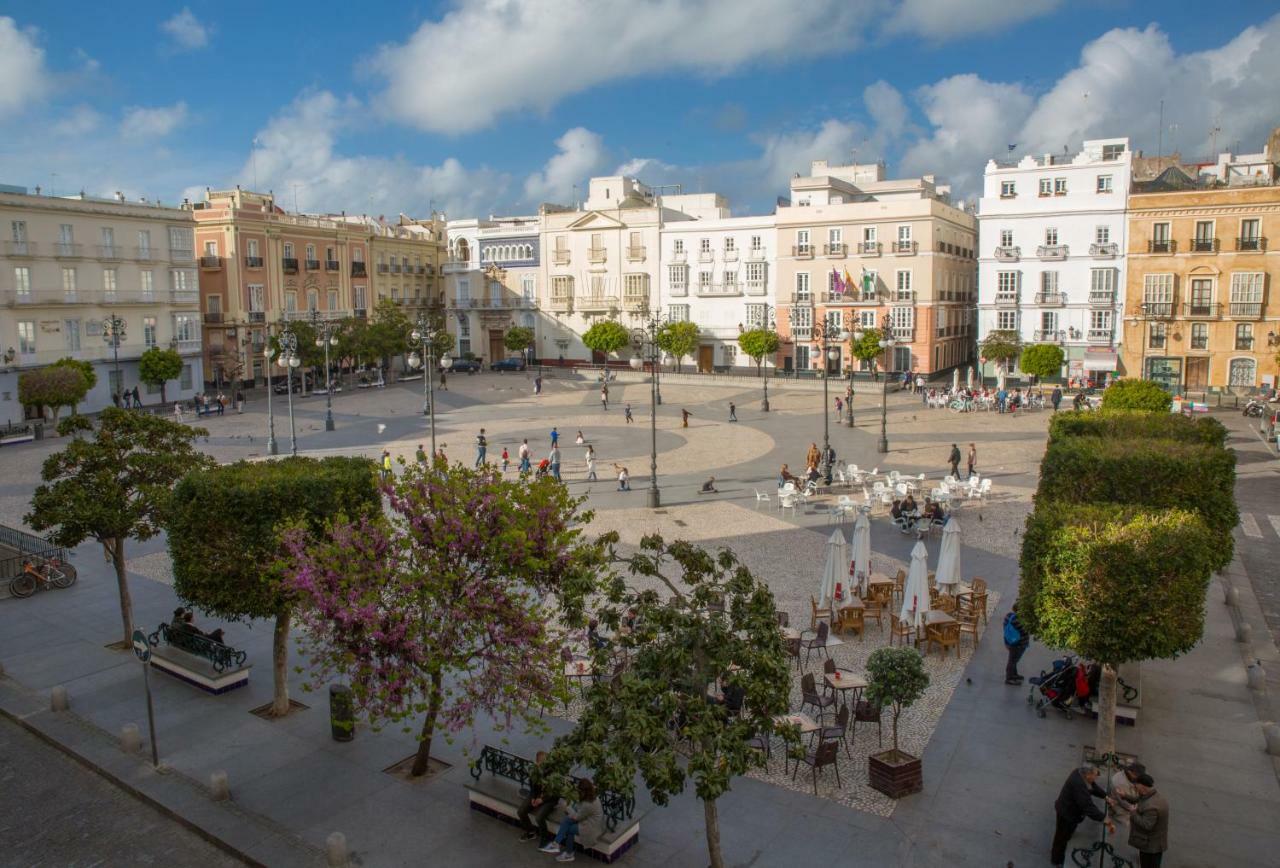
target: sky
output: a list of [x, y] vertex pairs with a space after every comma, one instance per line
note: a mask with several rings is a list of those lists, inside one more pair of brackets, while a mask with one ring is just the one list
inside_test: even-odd
[[123, 194], [171, 203], [234, 185], [273, 192], [290, 210], [424, 216], [436, 208], [451, 218], [534, 213], [541, 202], [572, 203], [591, 175], [626, 173], [646, 182], [726, 195], [736, 214], [767, 212], [814, 158], [837, 163], [885, 161], [891, 177], [934, 174], [961, 199], [976, 196], [989, 157], [1075, 150], [1086, 137], [1128, 136], [1136, 149], [1200, 156], [1237, 147], [1256, 153], [1280, 116], [1280, 4], [1271, 0], [1218, 0], [1212, 5], [1114, 0], [460, 0], [403, 3], [241, 2], [17, 3], [0, 0], [0, 182], [62, 194]]

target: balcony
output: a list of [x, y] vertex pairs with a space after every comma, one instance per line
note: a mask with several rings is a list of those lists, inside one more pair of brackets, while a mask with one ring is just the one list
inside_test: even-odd
[[195, 260], [195, 254], [193, 249], [171, 249], [169, 251], [169, 258], [171, 262], [191, 262]]
[[1035, 298], [1035, 304], [1045, 306], [1058, 307], [1066, 304], [1066, 299], [1064, 294], [1060, 291], [1041, 291], [1036, 293]]
[[451, 273], [460, 273], [470, 270], [470, 259], [455, 259], [451, 258], [442, 263], [442, 273], [448, 274]]
[[699, 297], [728, 297], [741, 295], [741, 285], [736, 282], [728, 282], [724, 283], [720, 283], [698, 284], [696, 288], [696, 295]]
[[588, 263], [598, 264], [606, 262], [607, 256], [607, 250], [603, 247], [590, 247], [588, 250]]
[[1218, 319], [1221, 315], [1221, 304], [1191, 302], [1183, 305], [1183, 315], [1186, 318], [1197, 319]]
[[849, 302], [856, 304], [864, 304], [876, 305], [881, 302], [875, 290], [870, 293], [862, 292], [849, 296]]
[[368, 313], [366, 308], [358, 308], [353, 309], [353, 317], [356, 319], [363, 320], [367, 319]]
[[813, 330], [811, 326], [793, 326], [791, 330], [791, 336], [794, 341], [808, 341], [812, 339]]
[[712, 263], [714, 260], [714, 253], [710, 249], [706, 250], [700, 250], [698, 254], [698, 262], [703, 263]]
[[397, 274], [401, 273], [401, 265], [397, 263], [391, 263], [389, 269], [390, 273]]
[[1115, 300], [1115, 296], [1113, 291], [1099, 291], [1091, 290], [1089, 296], [1089, 304], [1092, 306], [1098, 306], [1113, 307]]
[[299, 262], [297, 258], [291, 257], [282, 258], [282, 266], [284, 273], [291, 274], [296, 274], [299, 269]]
[[1238, 351], [1252, 351], [1254, 340], [1251, 335], [1238, 335], [1235, 337], [1234, 348]]
[[252, 310], [247, 313], [248, 322], [251, 324], [264, 324], [266, 315], [264, 311], [252, 311]]
[[169, 299], [171, 303], [186, 304], [199, 303], [199, 293], [198, 289], [172, 289], [169, 293]]
[[1113, 242], [1107, 242], [1105, 243], [1091, 243], [1089, 249], [1089, 256], [1096, 258], [1113, 258], [1117, 256], [1119, 252], [1119, 247], [1117, 243]]
[[1019, 303], [1019, 295], [1007, 293], [1003, 294], [998, 293], [995, 297], [995, 302], [996, 307], [1017, 307]]
[[865, 241], [858, 244], [858, 254], [865, 256], [881, 256], [881, 244], [877, 241]]
[[27, 241], [7, 241], [3, 242], [3, 254], [10, 257], [31, 257], [36, 255], [37, 251], [37, 247], [36, 243]]
[[426, 272], [426, 266], [422, 265], [414, 265], [414, 270], [417, 275], [424, 275]]
[[367, 277], [366, 264], [362, 261], [353, 261], [351, 264], [351, 277]]
[[809, 292], [802, 293], [792, 292], [789, 298], [789, 303], [793, 305], [812, 306], [814, 302], [813, 295]]
[[261, 269], [263, 266], [263, 258], [260, 256], [245, 256], [244, 258], [246, 267], [252, 269]]
[[722, 258], [725, 262], [737, 262], [739, 259], [739, 252], [734, 248], [727, 248], [723, 251]]
[[1069, 254], [1069, 250], [1068, 245], [1060, 244], [1046, 245], [1037, 246], [1037, 257], [1042, 260], [1065, 260]]
[[1263, 307], [1262, 301], [1252, 302], [1233, 302], [1229, 302], [1228, 311], [1228, 317], [1235, 319], [1240, 319], [1255, 320], [1261, 318]]
[[574, 310], [573, 300], [573, 295], [553, 295], [549, 298], [550, 309], [554, 311], [571, 312]]
[[569, 265], [571, 261], [570, 251], [567, 249], [556, 249], [552, 251], [552, 260], [555, 265]]
[[746, 290], [746, 295], [751, 296], [762, 296], [767, 294], [767, 290], [766, 281], [762, 279], [757, 280], [748, 278], [745, 284]]
[[1037, 342], [1062, 343], [1065, 338], [1065, 330], [1057, 329], [1059, 330], [1033, 330], [1033, 340]]
[[1109, 326], [1105, 328], [1089, 328], [1086, 333], [1086, 338], [1089, 343], [1111, 343], [1113, 331]]
[[672, 297], [686, 297], [687, 295], [688, 286], [687, 282], [673, 282], [669, 285], [669, 292]]
[[895, 341], [901, 343], [910, 343], [915, 341], [915, 330], [914, 326], [891, 326], [890, 330]]
[[630, 311], [640, 311], [648, 309], [649, 297], [647, 292], [642, 293], [632, 293], [624, 295], [623, 301], [624, 309]]
[[221, 257], [214, 255], [202, 255], [199, 261], [199, 265], [202, 270], [221, 270], [222, 266], [222, 261]]
[[12, 290], [4, 290], [1, 298], [4, 305], [10, 307], [32, 305], [58, 305], [84, 303], [90, 303], [91, 299], [87, 297], [89, 293], [66, 292], [60, 289], [38, 290], [22, 292]]
[[900, 240], [893, 243], [893, 253], [900, 255], [915, 255], [918, 250], [917, 242], [910, 240]]
[[671, 263], [676, 264], [683, 264], [687, 262], [687, 252], [683, 250], [671, 252]]
[[154, 257], [152, 249], [148, 247], [136, 247], [133, 249], [134, 255], [134, 260], [142, 262], [148, 262], [153, 261]]
[[835, 258], [839, 258], [847, 256], [847, 246], [843, 243], [830, 243], [824, 245], [823, 251], [825, 256]]
[[190, 354], [202, 352], [202, 340], [198, 337], [193, 339], [187, 339], [177, 340], [172, 343], [180, 354], [188, 355]]
[[641, 262], [645, 260], [646, 256], [646, 246], [641, 245], [637, 246], [628, 246], [626, 249], [626, 256], [628, 261], [633, 262]]
[[994, 253], [994, 257], [997, 261], [1008, 262], [1016, 262], [1020, 260], [1020, 247], [1016, 246], [996, 246]]
[[814, 255], [814, 251], [812, 245], [796, 245], [792, 247], [792, 257], [800, 259], [812, 259]]
[[83, 245], [77, 243], [67, 242], [58, 242], [55, 246], [54, 256], [58, 258], [79, 258], [83, 256]]
[[610, 310], [618, 308], [618, 297], [615, 295], [593, 295], [581, 296], [576, 299], [577, 309], [589, 312]]
[[1193, 238], [1190, 244], [1190, 253], [1216, 253], [1219, 247], [1217, 238], [1207, 238], [1200, 237]]
[[110, 260], [118, 260], [122, 258], [122, 248], [112, 245], [99, 245], [97, 248], [97, 255], [99, 259]]
[[221, 312], [206, 312], [202, 314], [202, 320], [205, 325], [219, 325], [224, 323], [224, 314]]
[[1177, 252], [1177, 245], [1176, 241], [1168, 239], [1154, 239], [1148, 241], [1147, 249], [1147, 253], [1174, 254]]
[[1174, 306], [1170, 300], [1165, 302], [1144, 302], [1141, 306], [1141, 314], [1144, 318], [1163, 320], [1172, 318]]
[[760, 247], [749, 249], [746, 258], [748, 262], [761, 262], [766, 260], [766, 251]]
[[337, 260], [325, 260], [325, 270], [329, 272], [338, 272], [340, 269], [340, 262]]
[[1255, 236], [1245, 237], [1237, 238], [1235, 249], [1239, 252], [1261, 252], [1267, 249], [1265, 237]]

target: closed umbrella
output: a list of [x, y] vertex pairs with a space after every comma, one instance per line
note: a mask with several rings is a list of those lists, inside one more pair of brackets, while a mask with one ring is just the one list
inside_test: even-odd
[[852, 543], [853, 553], [852, 557], [853, 581], [860, 594], [865, 597], [866, 587], [871, 569], [871, 554], [870, 523], [866, 513], [860, 512], [855, 522], [852, 537]]
[[922, 541], [916, 543], [911, 553], [911, 560], [904, 588], [903, 603], [900, 618], [903, 622], [910, 624], [917, 630], [922, 630], [925, 613], [929, 610], [928, 561], [927, 549]]
[[997, 365], [997, 389], [1004, 389], [1006, 380], [1006, 370], [1005, 365], [1002, 363]]
[[827, 556], [818, 597], [819, 606], [824, 608], [832, 606], [837, 582], [844, 582], [849, 561], [847, 545], [841, 531], [837, 529], [833, 533], [827, 544]]
[[974, 385], [974, 369], [972, 365], [967, 368], [966, 383], [967, 388], [972, 389]]
[[936, 571], [935, 581], [941, 590], [945, 590], [949, 593], [954, 593], [954, 588], [961, 580], [961, 554], [960, 550], [961, 530], [959, 520], [953, 515], [943, 527], [942, 539]]
[[959, 389], [959, 378], [960, 374], [958, 366], [957, 368], [953, 369], [952, 388], [951, 386], [953, 392], [957, 392]]

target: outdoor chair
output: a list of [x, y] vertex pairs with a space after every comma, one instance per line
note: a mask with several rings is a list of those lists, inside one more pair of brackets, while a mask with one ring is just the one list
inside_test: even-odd
[[885, 585], [871, 585], [869, 589], [868, 595], [863, 612], [863, 619], [876, 619], [878, 629], [883, 630], [883, 616], [890, 606], [892, 594], [892, 589]]
[[749, 749], [757, 751], [762, 755], [761, 767], [767, 769], [769, 760], [771, 759], [771, 740], [766, 734], [757, 734], [747, 739], [746, 745]]
[[818, 694], [816, 686], [814, 673], [805, 673], [802, 677], [801, 686], [802, 700], [800, 708], [801, 713], [807, 707], [811, 706], [816, 709], [818, 722], [821, 726], [827, 708], [834, 708], [837, 702], [834, 696]]
[[811, 595], [810, 597], [812, 614], [811, 619], [811, 630], [817, 630], [820, 619], [825, 619], [830, 620], [833, 616], [833, 611], [830, 606], [824, 607], [819, 607], [815, 598]]
[[834, 766], [838, 789], [842, 788], [838, 766], [838, 743], [834, 741], [820, 742], [816, 749], [808, 751], [803, 757], [797, 757], [796, 767], [793, 771], [793, 781], [798, 771], [801, 762], [811, 767], [813, 775], [814, 795], [818, 794], [817, 783], [819, 770], [827, 766]]
[[800, 638], [789, 638], [784, 640], [784, 645], [787, 656], [795, 661], [798, 669], [801, 669], [800, 644]]
[[916, 637], [916, 631], [914, 627], [910, 622], [904, 621], [894, 614], [890, 614], [890, 635], [889, 639], [891, 647], [894, 643], [895, 636], [901, 640], [901, 644], [906, 645], [909, 640], [914, 641]]
[[835, 724], [831, 726], [823, 726], [810, 735], [820, 742], [830, 741], [843, 743], [848, 757], [853, 758], [848, 739], [848, 730], [850, 718], [850, 708], [846, 705], [841, 705], [836, 714]]
[[906, 570], [900, 568], [895, 575], [892, 596], [893, 600], [901, 602], [905, 591], [905, 583], [907, 576]]
[[843, 470], [836, 466], [833, 471], [833, 477], [841, 486], [848, 486], [848, 481]]
[[992, 489], [992, 480], [989, 478], [985, 478], [981, 482], [977, 490], [977, 495], [979, 499], [985, 501]]
[[[823, 672], [824, 676], [834, 674], [838, 668], [833, 660], [828, 657], [823, 664]], [[834, 691], [826, 682], [824, 677], [822, 688], [824, 694], [828, 694], [835, 695]]]
[[816, 630], [801, 632], [801, 644], [805, 652], [805, 659], [804, 664], [807, 668], [810, 652], [818, 650], [829, 659], [829, 652], [827, 648], [827, 643], [830, 628], [827, 621], [819, 621]]
[[779, 507], [780, 511], [784, 511], [788, 509], [792, 510], [794, 516], [796, 505], [796, 499], [797, 495], [793, 492], [789, 493], [784, 490], [779, 496]]
[[970, 598], [974, 609], [978, 616], [981, 623], [985, 625], [988, 618], [987, 609], [988, 591], [986, 579], [979, 577], [974, 577], [971, 582]]
[[[968, 604], [958, 605], [954, 616], [959, 624], [959, 639], [963, 640], [964, 635], [970, 635], [975, 652], [978, 639], [978, 615]], [[960, 648], [957, 644], [957, 654]]]
[[959, 656], [959, 641], [960, 623], [950, 623], [948, 624], [936, 624], [926, 630], [926, 654], [936, 645], [941, 651], [944, 659], [947, 655], [948, 649], [955, 647]]
[[865, 608], [851, 606], [842, 608], [838, 612], [838, 620], [836, 629], [843, 635], [850, 630], [855, 630], [860, 639], [865, 631]]
[[853, 512], [857, 506], [849, 495], [840, 495], [837, 501], [833, 514], [837, 519], [842, 522], [844, 518]]
[[866, 700], [858, 700], [854, 706], [853, 713], [853, 730], [852, 739], [856, 745], [857, 727], [858, 723], [876, 723], [877, 727], [878, 743], [881, 747], [883, 743], [882, 734], [882, 708]]
[[777, 620], [778, 626], [784, 628], [789, 626], [789, 613], [781, 610], [775, 610], [775, 616]]
[[757, 489], [753, 489], [755, 496], [756, 509], [759, 509], [761, 503], [770, 503], [771, 499], [768, 494]]

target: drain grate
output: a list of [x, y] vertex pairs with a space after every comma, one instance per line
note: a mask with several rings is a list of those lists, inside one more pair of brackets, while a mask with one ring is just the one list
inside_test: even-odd
[[673, 520], [673, 522], [676, 525], [680, 527], [686, 527], [687, 523], [685, 521], [678, 519]]

